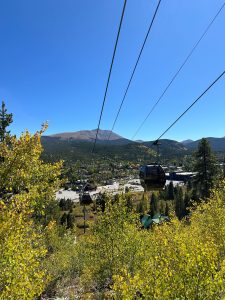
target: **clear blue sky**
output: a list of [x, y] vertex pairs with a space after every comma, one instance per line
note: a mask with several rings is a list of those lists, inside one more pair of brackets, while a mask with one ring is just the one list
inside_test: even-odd
[[[84, 129], [95, 129], [97, 125], [117, 30], [123, 4], [123, 0], [38, 0], [2, 0], [0, 4], [0, 35], [1, 39], [0, 56], [0, 99], [4, 99], [9, 110], [14, 116], [14, 122], [11, 128], [12, 132], [18, 134], [27, 129], [32, 132], [39, 129], [41, 124], [47, 120], [49, 124], [48, 134], [67, 131], [76, 131]], [[135, 76], [114, 131], [127, 138], [131, 138], [153, 104], [215, 14], [222, 5], [225, 0], [191, 0], [187, 1], [173, 0], [163, 0]], [[170, 124], [225, 68], [225, 7], [212, 27], [163, 99], [136, 138], [146, 140], [156, 139]], [[128, 0], [122, 29], [108, 94], [102, 120], [101, 129], [110, 129], [141, 45], [157, 2], [156, 0]], [[225, 75], [176, 126], [171, 129], [164, 137], [179, 140], [190, 138], [195, 139], [205, 136], [225, 137]]]

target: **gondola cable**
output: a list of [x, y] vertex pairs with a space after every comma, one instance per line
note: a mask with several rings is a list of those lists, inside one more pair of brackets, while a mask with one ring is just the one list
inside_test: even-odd
[[155, 143], [159, 141], [175, 124], [192, 108], [202, 97], [204, 95], [212, 88], [214, 84], [220, 80], [225, 73], [225, 71], [224, 71], [207, 87], [201, 94], [187, 109], [172, 123], [158, 138], [158, 139], [155, 140]]
[[122, 25], [125, 11], [127, 0], [125, 0], [124, 3], [122, 12], [121, 16], [118, 30], [115, 44], [113, 52], [113, 54], [110, 67], [107, 81], [105, 91], [104, 96], [100, 113], [99, 122], [98, 120], [98, 125], [96, 133], [96, 138], [95, 136], [94, 144], [92, 149], [92, 153], [94, 152], [98, 135], [99, 130], [102, 116], [106, 99], [109, 84], [111, 75], [114, 62], [115, 54], [116, 54], [117, 46], [119, 38]]
[[195, 44], [187, 56], [170, 81], [155, 103], [154, 104], [149, 112], [138, 128], [135, 133], [131, 139], [134, 140], [135, 137], [139, 132], [145, 123], [156, 107], [162, 99], [166, 93], [169, 88], [172, 84], [176, 78], [196, 49], [201, 41], [207, 33], [214, 22], [224, 7], [225, 5], [225, 1], [223, 4], [217, 12], [213, 19], [211, 21], [206, 28], [201, 36]]
[[143, 51], [148, 38], [150, 32], [157, 14], [161, 1], [162, 0], [159, 0], [158, 4], [156, 8], [147, 32], [145, 36], [145, 38], [142, 44], [142, 46], [140, 50], [139, 54], [134, 67], [130, 78], [127, 86], [123, 97], [118, 110], [117, 113], [116, 117], [114, 120], [112, 127], [108, 136], [107, 141], [109, 141], [114, 128], [118, 118], [124, 102], [131, 84], [132, 81], [137, 68], [139, 62]]
[[166, 178], [165, 173], [162, 167], [159, 163], [159, 154], [158, 149], [159, 141], [164, 134], [170, 130], [189, 110], [200, 100], [203, 95], [207, 93], [218, 80], [222, 78], [222, 77], [225, 73], [225, 71], [223, 71], [201, 94], [180, 116], [157, 138], [152, 144], [157, 146], [157, 163], [150, 164], [146, 165], [140, 167], [140, 173], [139, 173], [141, 185], [142, 185], [145, 191], [158, 189], [162, 189], [164, 186], [166, 182]]

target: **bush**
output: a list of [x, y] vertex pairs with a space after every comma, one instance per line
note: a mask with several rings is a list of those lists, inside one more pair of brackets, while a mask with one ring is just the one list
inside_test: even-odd
[[79, 260], [79, 279], [85, 292], [102, 292], [103, 298], [111, 297], [115, 299], [134, 299], [138, 297], [149, 299], [220, 299], [224, 296], [225, 260], [225, 224], [224, 220], [225, 210], [225, 189], [214, 192], [213, 197], [205, 203], [192, 209], [191, 222], [181, 221], [174, 218], [171, 222], [156, 226], [150, 231], [141, 230], [137, 216], [127, 209], [125, 200], [121, 195], [117, 202], [110, 201], [106, 203], [105, 213], [99, 213], [92, 230], [92, 234], [80, 237], [77, 253]]

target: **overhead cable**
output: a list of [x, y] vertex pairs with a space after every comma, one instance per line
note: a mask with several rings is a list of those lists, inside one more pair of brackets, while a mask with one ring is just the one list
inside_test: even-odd
[[140, 50], [139, 54], [134, 67], [130, 78], [127, 86], [123, 97], [118, 110], [116, 117], [113, 123], [113, 125], [111, 129], [107, 140], [109, 141], [114, 128], [121, 110], [122, 107], [126, 97], [131, 84], [133, 78], [137, 67], [143, 51], [148, 38], [150, 32], [157, 14], [161, 1], [162, 0], [159, 0], [158, 4], [156, 8], [147, 32], [145, 36], [145, 38], [142, 44], [142, 46]]
[[224, 7], [225, 5], [225, 1], [223, 4], [217, 12], [213, 19], [210, 22], [199, 39], [198, 40], [194, 45], [193, 47], [183, 62], [174, 75], [166, 87], [157, 100], [154, 104], [149, 112], [136, 131], [132, 138], [132, 141], [135, 137], [139, 132], [147, 120], [154, 110], [166, 93], [169, 88], [172, 84], [178, 75], [185, 65], [192, 55], [193, 53], [196, 49], [201, 41], [207, 33], [214, 22]]
[[104, 96], [100, 113], [99, 122], [98, 120], [98, 125], [96, 133], [96, 138], [95, 136], [94, 144], [92, 149], [92, 153], [94, 152], [98, 135], [99, 130], [102, 116], [106, 99], [108, 88], [110, 80], [112, 70], [114, 62], [115, 54], [116, 54], [117, 46], [119, 38], [122, 25], [124, 15], [126, 6], [127, 0], [125, 0], [124, 3], [122, 13], [120, 20], [119, 26], [118, 30], [115, 44], [112, 58], [109, 72], [106, 86]]
[[219, 81], [225, 73], [225, 71], [224, 71], [207, 87], [206, 89], [186, 110], [169, 126], [158, 138], [154, 143], [158, 143], [159, 139], [161, 139], [165, 134], [166, 133], [183, 117], [196, 103], [200, 100], [202, 96], [208, 92], [217, 81]]

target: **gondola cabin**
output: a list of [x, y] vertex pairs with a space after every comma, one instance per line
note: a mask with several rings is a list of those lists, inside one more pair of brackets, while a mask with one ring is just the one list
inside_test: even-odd
[[91, 196], [88, 192], [84, 192], [80, 197], [80, 205], [91, 205], [89, 204], [93, 203], [93, 201]]
[[166, 182], [166, 178], [165, 173], [161, 165], [155, 164], [148, 164], [150, 165], [141, 166], [140, 169], [140, 173], [139, 173], [141, 184], [143, 187], [145, 191], [156, 190], [162, 189], [164, 186]]

